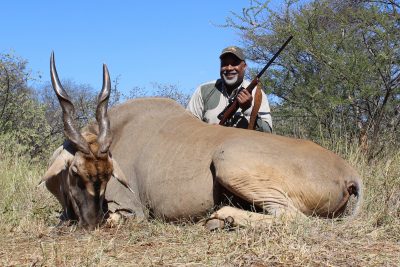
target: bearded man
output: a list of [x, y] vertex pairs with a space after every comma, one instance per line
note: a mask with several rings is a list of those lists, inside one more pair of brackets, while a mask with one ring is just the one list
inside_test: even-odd
[[253, 113], [255, 117], [255, 123], [253, 129], [264, 132], [272, 132], [272, 120], [268, 100], [264, 92], [259, 87], [251, 93], [245, 90], [240, 89], [245, 88], [251, 83], [244, 79], [245, 71], [247, 67], [243, 51], [238, 47], [234, 46], [230, 46], [222, 50], [220, 57], [220, 79], [208, 82], [201, 85], [196, 89], [189, 102], [187, 109], [195, 116], [199, 119], [207, 123], [214, 124], [218, 124], [220, 120], [218, 116], [233, 99], [237, 97], [240, 107], [233, 117], [227, 122], [227, 126], [242, 128], [248, 128], [253, 109], [256, 109]]

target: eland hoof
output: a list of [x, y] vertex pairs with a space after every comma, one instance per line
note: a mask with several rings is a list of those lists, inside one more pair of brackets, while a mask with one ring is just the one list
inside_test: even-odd
[[228, 218], [222, 219], [216, 218], [212, 218], [208, 219], [205, 223], [205, 227], [210, 231], [212, 231], [220, 229], [227, 229], [232, 228], [234, 223], [234, 219], [230, 216], [226, 217]]
[[106, 226], [110, 228], [111, 228], [115, 227], [124, 222], [124, 216], [117, 212], [110, 214], [106, 221]]
[[215, 218], [211, 218], [206, 221], [205, 226], [209, 231], [215, 231], [213, 230], [223, 229], [225, 225], [225, 224], [224, 220], [222, 220]]

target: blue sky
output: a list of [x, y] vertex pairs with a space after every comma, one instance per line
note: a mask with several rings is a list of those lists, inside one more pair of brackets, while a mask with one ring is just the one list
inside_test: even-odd
[[[228, 45], [240, 45], [240, 36], [234, 30], [215, 26], [224, 23], [231, 11], [240, 13], [243, 7], [250, 5], [248, 0], [228, 1], [224, 0], [182, 1], [175, 0], [167, 1], [92, 1], [34, 1], [8, 0], [1, 3], [0, 30], [0, 53], [12, 52], [29, 61], [28, 65], [36, 79], [32, 86], [38, 86], [49, 80], [49, 63], [50, 53], [54, 50], [60, 79], [71, 79], [80, 84], [89, 84], [96, 89], [100, 89], [102, 80], [102, 64], [107, 63], [112, 80], [119, 75], [120, 79], [119, 89], [126, 92], [137, 85], [151, 91], [153, 82], [177, 85], [180, 90], [190, 93], [201, 83], [218, 78], [219, 74], [219, 52]], [[279, 1], [271, 1], [274, 7], [279, 8], [283, 2]]]

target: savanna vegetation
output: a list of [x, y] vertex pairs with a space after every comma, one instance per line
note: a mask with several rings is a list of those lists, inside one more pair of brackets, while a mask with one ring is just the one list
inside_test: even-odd
[[[227, 231], [207, 232], [202, 226], [189, 222], [169, 224], [156, 220], [145, 222], [129, 221], [111, 228], [103, 227], [91, 232], [71, 226], [57, 227], [60, 206], [45, 188], [37, 185], [46, 168], [47, 159], [63, 139], [61, 110], [49, 83], [37, 88], [30, 88], [29, 81], [36, 78], [28, 71], [28, 61], [13, 54], [0, 54], [0, 242], [0, 266], [7, 266], [93, 266], [152, 266], [157, 265], [182, 266], [400, 266], [400, 20], [400, 2], [395, 0], [371, 1], [320, 0], [300, 5], [298, 1], [287, 1], [283, 9], [276, 11], [270, 9], [268, 2], [252, 0], [241, 14], [233, 13], [224, 26], [236, 29], [241, 37], [248, 57], [261, 67], [290, 35], [295, 36], [290, 44], [264, 76], [262, 82], [271, 98], [275, 133], [290, 136], [310, 139], [339, 154], [352, 164], [362, 176], [364, 185], [364, 198], [362, 210], [356, 217], [337, 220], [312, 218], [297, 222], [278, 221], [267, 228], [244, 228]], [[129, 98], [148, 96], [169, 96], [185, 106], [189, 96], [174, 85], [154, 84], [152, 92], [136, 86], [124, 95], [116, 78], [113, 82], [111, 107]], [[76, 84], [73, 80], [67, 80], [62, 83], [73, 98], [76, 106], [76, 121], [82, 126], [92, 119], [97, 91], [89, 85]], [[257, 72], [255, 68], [249, 74]]]

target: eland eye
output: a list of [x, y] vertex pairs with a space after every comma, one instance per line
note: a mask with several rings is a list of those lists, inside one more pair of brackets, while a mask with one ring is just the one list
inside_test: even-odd
[[85, 184], [81, 178], [78, 178], [77, 181], [77, 186], [82, 190], [84, 190], [86, 188]]

